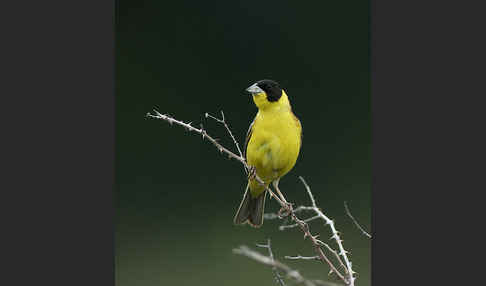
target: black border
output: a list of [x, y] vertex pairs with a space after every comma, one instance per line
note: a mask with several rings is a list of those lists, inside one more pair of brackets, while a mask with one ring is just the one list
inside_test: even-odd
[[[114, 1], [85, 1], [73, 3], [60, 1], [2, 3], [2, 70], [6, 75], [2, 81], [2, 208], [2, 259], [5, 265], [0, 280], [2, 285], [27, 285], [48, 283], [52, 285], [114, 285], [114, 212], [113, 201], [114, 161]], [[452, 275], [459, 275], [463, 283], [468, 279], [482, 279], [471, 272], [462, 271], [454, 254], [462, 254], [468, 240], [458, 241], [463, 237], [473, 240], [468, 223], [460, 219], [460, 201], [467, 202], [467, 219], [474, 219], [482, 209], [482, 200], [476, 200], [465, 191], [480, 192], [484, 189], [480, 165], [484, 156], [484, 141], [478, 138], [484, 131], [484, 107], [466, 96], [484, 97], [483, 71], [484, 46], [474, 39], [483, 38], [482, 8], [470, 7], [468, 12], [456, 3], [435, 5], [421, 1], [382, 1], [372, 0], [372, 76], [374, 179], [373, 202], [373, 285], [405, 284], [410, 285], [424, 284], [426, 277], [434, 277], [433, 285], [450, 284]], [[463, 228], [456, 228], [459, 222]]]
[[484, 132], [484, 105], [476, 101], [486, 94], [484, 86], [484, 44], [479, 44], [478, 35], [484, 35], [484, 18], [479, 7], [472, 7], [465, 3], [435, 3], [420, 1], [394, 1], [372, 0], [372, 84], [373, 144], [373, 201], [372, 214], [373, 232], [372, 279], [373, 285], [451, 285], [455, 282], [461, 285], [482, 279], [472, 275], [474, 266], [468, 263], [469, 259], [477, 254], [473, 241], [477, 235], [471, 233], [482, 229], [480, 220], [474, 227], [470, 224], [483, 207], [483, 200], [473, 198], [477, 191], [485, 189], [482, 177], [485, 141], [481, 138]]
[[2, 23], [1, 66], [3, 78], [1, 86], [2, 102], [2, 178], [1, 182], [2, 242], [1, 253], [3, 269], [0, 279], [0, 285], [114, 285], [114, 209], [113, 202], [114, 166], [114, 1], [45, 1], [28, 3], [11, 1], [0, 5]]

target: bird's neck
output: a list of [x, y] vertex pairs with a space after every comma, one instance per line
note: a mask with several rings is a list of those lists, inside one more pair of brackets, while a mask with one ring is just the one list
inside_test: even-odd
[[282, 89], [282, 95], [278, 101], [276, 102], [267, 104], [261, 108], [259, 108], [259, 112], [263, 113], [264, 114], [272, 113], [285, 112], [292, 110], [291, 109], [290, 103], [286, 94]]

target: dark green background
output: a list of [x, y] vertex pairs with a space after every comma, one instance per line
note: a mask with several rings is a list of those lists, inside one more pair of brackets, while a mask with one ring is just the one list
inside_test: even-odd
[[[234, 149], [223, 128], [214, 122], [203, 119], [205, 111], [217, 115], [222, 109], [238, 140], [242, 143], [248, 127], [256, 112], [256, 108], [244, 89], [258, 79], [271, 78], [279, 81], [289, 95], [294, 112], [302, 121], [304, 132], [303, 149], [295, 167], [279, 184], [289, 200], [299, 205], [310, 202], [297, 176], [304, 176], [312, 188], [318, 204], [328, 216], [334, 219], [358, 275], [357, 285], [370, 285], [371, 242], [358, 231], [344, 212], [343, 202], [347, 201], [354, 215], [367, 230], [371, 229], [371, 125], [369, 35], [369, 1], [130, 1], [129, 1], [117, 2], [116, 55], [116, 241], [116, 285], [274, 285], [270, 269], [246, 258], [232, 254], [231, 249], [245, 243], [251, 247], [271, 237], [275, 256], [310, 278], [338, 281], [327, 275], [328, 267], [312, 261], [285, 261], [284, 255], [314, 255], [310, 244], [298, 229], [278, 232], [279, 221], [266, 221], [261, 229], [233, 226], [232, 219], [245, 187], [245, 175], [240, 164], [219, 154], [211, 144], [177, 126], [169, 126], [166, 122], [145, 118], [145, 114], [154, 108], [196, 125], [203, 122], [209, 133], [219, 138], [224, 145]], [[310, 226], [325, 242], [330, 236], [329, 228], [316, 221]], [[267, 212], [275, 211], [279, 208], [274, 201], [267, 201]]]

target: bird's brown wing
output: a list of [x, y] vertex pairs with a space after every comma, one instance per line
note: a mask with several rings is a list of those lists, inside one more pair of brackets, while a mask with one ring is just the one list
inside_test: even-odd
[[250, 125], [246, 135], [246, 137], [244, 145], [243, 156], [245, 159], [246, 161], [246, 153], [248, 144], [252, 134], [252, 127], [255, 121], [256, 118], [256, 116]]
[[295, 121], [295, 123], [299, 128], [300, 126], [300, 139], [302, 145], [303, 135], [303, 130], [302, 125], [300, 121], [295, 115], [292, 111], [292, 114]]

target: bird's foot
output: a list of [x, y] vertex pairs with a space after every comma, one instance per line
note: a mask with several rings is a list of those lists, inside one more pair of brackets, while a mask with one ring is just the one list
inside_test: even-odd
[[281, 218], [287, 217], [292, 211], [293, 213], [293, 205], [291, 203], [285, 202], [285, 207], [282, 206], [278, 213], [278, 216]]
[[252, 180], [255, 179], [256, 175], [256, 167], [252, 166], [249, 166], [248, 173], [248, 180]]

